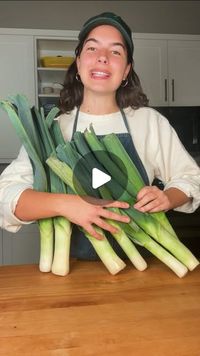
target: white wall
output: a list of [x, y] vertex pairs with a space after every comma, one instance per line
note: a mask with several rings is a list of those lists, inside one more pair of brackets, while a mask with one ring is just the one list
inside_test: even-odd
[[0, 1], [0, 27], [23, 28], [54, 29], [58, 29], [79, 30], [85, 20], [92, 16], [105, 11], [111, 11], [115, 12], [124, 18], [130, 26], [133, 32], [155, 33], [200, 34], [200, 1], [107, 1], [92, 1]]

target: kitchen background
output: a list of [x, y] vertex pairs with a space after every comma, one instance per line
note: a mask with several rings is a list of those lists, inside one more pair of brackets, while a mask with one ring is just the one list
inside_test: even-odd
[[[200, 20], [200, 2], [196, 1], [0, 1], [0, 26], [5, 36], [7, 35], [6, 29], [16, 29], [16, 33], [22, 29], [23, 33], [28, 36], [32, 30], [50, 30], [52, 36], [56, 36], [56, 31], [78, 31], [84, 23], [89, 17], [104, 11], [112, 11], [123, 17], [131, 27], [133, 34], [133, 38], [137, 48], [137, 34], [134, 40], [134, 34], [140, 33], [149, 35], [156, 34], [162, 41], [162, 36], [166, 34], [177, 34], [177, 41], [181, 35], [191, 35], [200, 42]], [[173, 100], [165, 105], [152, 105], [165, 115], [177, 132], [181, 140], [187, 149], [200, 165], [200, 82], [198, 81], [196, 89], [196, 95], [199, 99], [193, 104], [187, 102], [187, 96], [184, 100], [184, 104], [178, 105], [174, 104]], [[193, 214], [186, 214], [173, 212], [169, 214], [170, 219], [186, 244], [195, 251], [200, 250], [200, 227], [199, 210]], [[9, 263], [13, 262], [18, 263], [18, 259], [13, 259], [11, 249], [16, 248], [10, 233], [9, 238], [0, 237], [0, 245], [7, 247], [8, 254], [7, 259], [0, 250], [0, 264], [5, 262]], [[0, 70], [0, 98], [4, 93], [4, 89], [8, 76], [5, 79], [4, 70]], [[200, 72], [200, 49], [196, 53], [193, 47], [193, 53], [195, 63], [199, 62], [199, 67], [198, 76]], [[0, 159], [0, 174], [9, 162]], [[0, 134], [0, 141], [4, 140], [6, 145], [10, 145], [9, 137]], [[36, 45], [38, 53], [44, 43], [38, 37], [38, 41]], [[171, 41], [166, 47], [166, 59], [170, 50]], [[21, 253], [19, 262], [27, 263]], [[187, 78], [187, 64], [183, 75]], [[31, 255], [27, 253], [28, 261], [34, 262], [30, 257]], [[28, 246], [32, 249], [30, 242], [26, 242]], [[16, 60], [13, 56], [11, 64]], [[30, 58], [30, 62], [34, 62], [34, 58]], [[35, 245], [35, 237], [31, 240]], [[147, 61], [146, 60], [147, 71], [149, 70]], [[27, 234], [26, 227], [23, 234]], [[153, 89], [154, 82], [150, 83]], [[0, 142], [1, 147], [5, 146]], [[23, 31], [27, 28], [27, 33]], [[23, 71], [21, 76], [23, 79]], [[195, 57], [195, 52], [198, 57]]]

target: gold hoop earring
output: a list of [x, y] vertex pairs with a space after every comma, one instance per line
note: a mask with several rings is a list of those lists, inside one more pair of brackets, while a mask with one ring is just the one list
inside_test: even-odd
[[127, 86], [128, 82], [128, 81], [127, 77], [126, 79], [122, 81], [121, 86], [122, 88], [123, 86], [123, 88]]
[[81, 82], [81, 79], [79, 73], [77, 72], [75, 76], [76, 80], [79, 82]]

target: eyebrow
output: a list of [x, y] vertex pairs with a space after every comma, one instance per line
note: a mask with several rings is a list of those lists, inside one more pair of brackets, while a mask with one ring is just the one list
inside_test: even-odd
[[[125, 51], [125, 47], [123, 43], [119, 42], [115, 42], [111, 43], [111, 46], [121, 46]], [[89, 38], [85, 41], [84, 46], [87, 42], [92, 41], [96, 43], [99, 43], [99, 41], [94, 38]]]

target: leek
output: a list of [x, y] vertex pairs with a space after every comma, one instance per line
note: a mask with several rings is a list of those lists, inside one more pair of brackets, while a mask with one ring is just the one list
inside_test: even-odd
[[38, 223], [40, 234], [40, 253], [39, 266], [39, 270], [42, 272], [50, 272], [52, 267], [53, 251], [53, 247], [54, 229], [53, 222], [51, 218], [47, 218], [43, 219], [38, 219]]
[[[71, 224], [66, 218], [58, 216], [53, 218], [54, 232], [55, 239], [54, 248], [53, 259], [51, 269], [52, 273], [59, 275], [64, 276], [68, 274], [70, 269], [69, 257], [70, 253], [70, 245], [72, 229]], [[55, 146], [54, 139], [56, 143], [58, 138], [57, 139], [56, 131], [53, 139], [50, 133], [50, 129], [53, 122], [54, 117], [57, 112], [54, 107], [47, 117], [47, 119], [45, 119], [42, 107], [40, 112], [34, 107], [35, 118], [35, 122], [37, 126], [38, 134], [40, 136], [40, 140], [43, 144], [43, 150], [45, 154], [44, 163], [46, 165], [45, 161], [52, 152], [56, 153], [55, 152]], [[50, 189], [51, 193], [66, 193], [66, 187], [65, 185], [52, 170], [48, 170]]]
[[72, 229], [72, 225], [69, 220], [63, 217], [56, 217], [55, 219], [54, 217], [55, 241], [54, 252], [53, 261], [51, 269], [52, 273], [62, 276], [64, 276], [68, 274], [70, 270], [70, 246]]
[[[34, 130], [32, 131], [33, 126], [32, 126], [30, 118], [30, 113], [28, 109], [28, 103], [26, 97], [21, 97], [22, 101], [17, 95], [15, 99], [12, 97], [15, 104], [19, 109], [20, 117], [18, 115], [15, 108], [11, 102], [7, 101], [1, 101], [0, 104], [1, 108], [6, 111], [12, 123], [21, 142], [25, 148], [30, 158], [33, 167], [34, 179], [33, 188], [38, 191], [47, 191], [48, 185], [46, 173], [41, 161], [35, 148], [36, 140], [32, 143], [27, 131], [31, 137], [36, 137]], [[53, 252], [53, 236], [52, 219], [43, 219], [45, 220], [38, 221], [40, 233], [40, 256], [39, 267], [40, 271], [45, 272], [49, 272], [51, 268]], [[37, 148], [39, 151], [39, 146]], [[21, 117], [23, 118], [21, 121]]]

